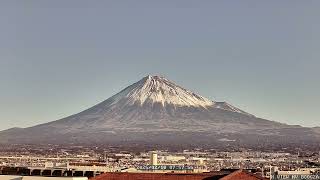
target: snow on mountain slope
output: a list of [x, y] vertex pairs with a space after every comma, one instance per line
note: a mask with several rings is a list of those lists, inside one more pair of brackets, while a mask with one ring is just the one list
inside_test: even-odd
[[214, 102], [201, 96], [196, 94], [181, 87], [177, 85], [163, 77], [157, 76], [150, 76], [150, 75], [133, 84], [111, 98], [114, 102], [111, 104], [116, 104], [121, 100], [125, 99], [129, 105], [134, 105], [137, 101], [141, 106], [147, 102], [156, 103], [160, 103], [164, 106], [168, 104], [176, 106], [186, 106], [201, 107], [205, 108], [214, 104]]
[[230, 104], [226, 102], [215, 102], [214, 107], [220, 109], [227, 110], [225, 111], [230, 111], [238, 113], [245, 114], [250, 116], [254, 116], [250, 114]]
[[117, 94], [97, 105], [84, 111], [57, 121], [51, 122], [47, 124], [39, 125], [43, 127], [57, 128], [63, 131], [67, 130], [71, 132], [87, 129], [93, 130], [102, 129], [114, 130], [117, 129], [124, 129], [138, 131], [144, 131], [173, 130], [181, 130], [200, 131], [212, 129], [220, 130], [221, 123], [227, 124], [230, 119], [240, 121], [241, 118], [251, 116], [253, 116], [227, 103], [215, 102], [194, 93], [179, 86], [163, 77], [155, 76], [146, 76], [139, 81], [129, 86]]
[[156, 143], [162, 142], [167, 143], [169, 139], [173, 144], [176, 142], [194, 143], [195, 142], [206, 144], [211, 143], [216, 140], [236, 139], [249, 144], [259, 142], [264, 142], [269, 143], [275, 139], [280, 141], [279, 143], [295, 141], [299, 142], [307, 140], [312, 141], [315, 139], [320, 139], [316, 129], [297, 127], [263, 119], [258, 118], [248, 113], [225, 102], [215, 102], [194, 93], [179, 86], [163, 77], [155, 76], [147, 76], [108, 99], [84, 111], [59, 120], [27, 128], [15, 129], [0, 132], [0, 143], [60, 143], [117, 142], [123, 141], [125, 142], [134, 141]]

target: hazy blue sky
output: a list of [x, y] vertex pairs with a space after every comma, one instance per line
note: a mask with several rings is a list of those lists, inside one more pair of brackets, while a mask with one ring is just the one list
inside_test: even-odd
[[0, 130], [16, 126], [25, 127], [58, 119], [78, 112], [106, 99], [120, 90], [148, 74], [156, 74], [163, 75], [184, 87], [213, 100], [226, 101], [260, 117], [291, 124], [298, 124], [308, 126], [320, 126], [320, 1], [299, 0], [233, 1], [166, 0], [152, 1], [106, 1], [52, 0], [26, 1], [2, 0], [0, 7]]

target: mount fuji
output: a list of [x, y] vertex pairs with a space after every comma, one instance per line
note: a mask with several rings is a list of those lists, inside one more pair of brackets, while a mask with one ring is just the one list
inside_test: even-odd
[[99, 143], [118, 144], [124, 143], [159, 144], [168, 145], [177, 144], [207, 146], [213, 146], [229, 144], [233, 144], [239, 146], [248, 146], [252, 147], [273, 145], [302, 144], [319, 144], [320, 140], [320, 134], [317, 129], [285, 124], [259, 118], [232, 105], [226, 102], [216, 102], [194, 93], [174, 83], [163, 77], [157, 76], [146, 76], [139, 81], [129, 86], [117, 94], [102, 102], [84, 111], [59, 120], [27, 128], [16, 128], [10, 129], [0, 132], [0, 143], [29, 143], [33, 144], [42, 143], [73, 144], [95, 144]]

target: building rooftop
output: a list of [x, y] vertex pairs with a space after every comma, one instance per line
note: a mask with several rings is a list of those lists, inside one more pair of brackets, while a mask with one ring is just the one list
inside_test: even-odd
[[225, 180], [263, 180], [264, 178], [258, 176], [243, 170], [239, 170], [231, 173], [229, 172], [223, 172], [197, 173], [130, 173], [124, 172], [126, 173], [115, 172], [105, 173], [90, 180], [156, 180], [154, 179], [161, 180], [220, 180], [218, 179]]
[[238, 170], [236, 171], [235, 171], [228, 175], [221, 178], [220, 180], [265, 180], [266, 178], [261, 177], [257, 175], [251, 173], [244, 170]]
[[227, 174], [219, 173], [169, 173], [130, 173], [124, 172], [126, 173], [106, 173], [89, 180], [217, 180], [222, 177], [226, 175]]

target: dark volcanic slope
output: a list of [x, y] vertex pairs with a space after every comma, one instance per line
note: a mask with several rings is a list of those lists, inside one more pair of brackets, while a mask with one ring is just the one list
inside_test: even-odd
[[258, 118], [231, 105], [225, 102], [215, 102], [187, 90], [175, 84], [164, 78], [156, 76], [147, 76], [105, 101], [91, 108], [79, 113], [60, 120], [28, 128], [21, 129], [17, 128], [4, 131], [0, 133], [0, 143], [101, 143], [138, 142], [167, 144], [174, 143], [188, 144], [189, 143], [201, 145], [231, 143], [244, 145], [249, 144], [268, 144], [276, 143], [280, 144], [293, 143], [318, 143], [320, 138], [317, 130], [298, 126], [292, 126]]

